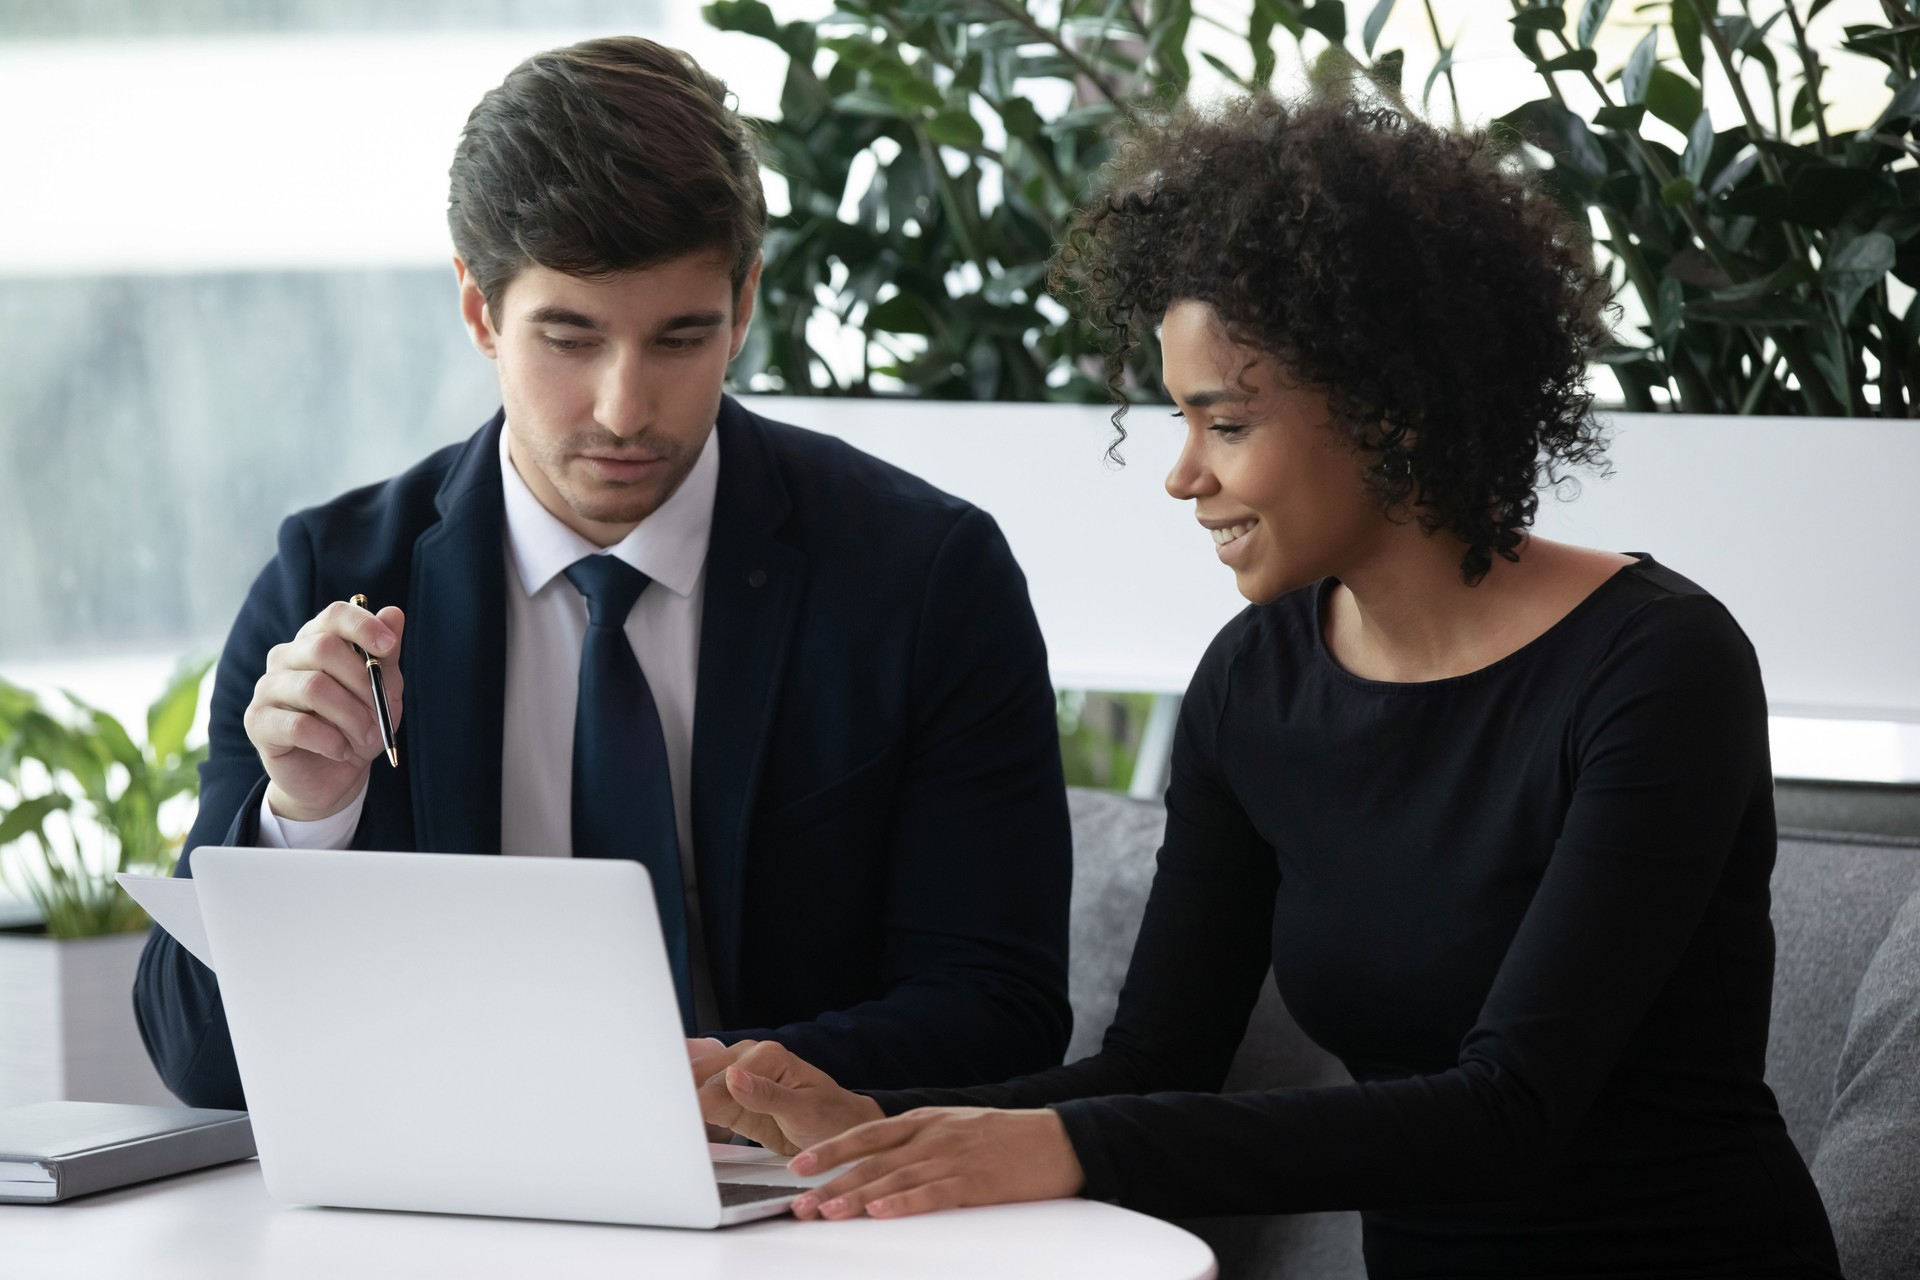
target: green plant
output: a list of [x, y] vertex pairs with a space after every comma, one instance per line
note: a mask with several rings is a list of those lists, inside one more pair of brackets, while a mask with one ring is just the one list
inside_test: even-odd
[[[866, 394], [899, 387], [932, 398], [1095, 401], [1106, 397], [1097, 337], [1043, 292], [1047, 259], [1070, 211], [1111, 146], [1109, 126], [1149, 105], [1170, 103], [1187, 84], [1189, 35], [1208, 20], [1184, 0], [1060, 0], [1042, 19], [1027, 0], [839, 0], [823, 20], [778, 23], [762, 0], [718, 0], [702, 10], [711, 25], [772, 41], [790, 58], [778, 119], [757, 121], [769, 166], [787, 182], [790, 212], [771, 221], [756, 321], [734, 375], [755, 388], [796, 393]], [[1256, 76], [1272, 75], [1274, 33], [1317, 31], [1337, 44], [1347, 32], [1341, 0], [1257, 0], [1244, 33]], [[859, 351], [857, 375], [838, 377], [808, 332], [818, 312], [853, 331]], [[1138, 376], [1158, 381], [1143, 351]]]
[[1071, 786], [1124, 790], [1130, 785], [1145, 729], [1154, 707], [1154, 693], [1105, 693], [1062, 690], [1055, 695], [1065, 782]]
[[[896, 389], [936, 398], [1102, 400], [1098, 337], [1043, 294], [1044, 265], [1074, 203], [1109, 150], [1114, 125], [1184, 93], [1198, 59], [1244, 87], [1272, 82], [1277, 35], [1325, 42], [1306, 64], [1319, 92], [1348, 92], [1359, 74], [1401, 106], [1402, 52], [1374, 48], [1396, 0], [1372, 0], [1355, 32], [1341, 0], [1248, 0], [1241, 69], [1195, 47], [1194, 34], [1221, 21], [1185, 0], [841, 0], [822, 20], [778, 23], [761, 0], [720, 0], [704, 9], [710, 24], [775, 42], [790, 58], [778, 119], [760, 121], [769, 165], [788, 182], [790, 210], [771, 226], [756, 324], [736, 374], [755, 389], [849, 395]], [[1837, 133], [1820, 98], [1826, 67], [1805, 26], [1830, 0], [1787, 0], [1765, 17], [1747, 0], [1723, 15], [1718, 0], [1654, 0], [1634, 10], [1649, 28], [1625, 66], [1602, 77], [1593, 43], [1612, 2], [1511, 0], [1516, 43], [1544, 77], [1548, 94], [1501, 117], [1535, 152], [1560, 200], [1583, 221], [1595, 210], [1607, 232], [1597, 245], [1620, 287], [1638, 297], [1650, 319], [1639, 336], [1597, 354], [1617, 372], [1629, 408], [1725, 413], [1920, 414], [1920, 304], [1898, 311], [1887, 277], [1920, 285], [1920, 175], [1914, 129], [1920, 117], [1920, 0], [1881, 0], [1887, 23], [1849, 26], [1843, 47], [1885, 65], [1890, 98], [1875, 121]], [[821, 317], [852, 332], [860, 367], [852, 377], [837, 376], [808, 331]], [[1741, 120], [1719, 130], [1701, 105], [1710, 74], [1738, 85]], [[1428, 0], [1422, 6], [1439, 55], [1422, 87], [1421, 110], [1443, 77], [1458, 116], [1452, 57]], [[1572, 75], [1599, 97], [1591, 124], [1568, 106], [1561, 79]], [[1763, 119], [1739, 73], [1764, 75], [1771, 97]], [[1141, 349], [1131, 376], [1154, 386], [1153, 352]], [[1664, 120], [1689, 140], [1678, 153], [1648, 123]], [[1678, 70], [1657, 57], [1661, 30], [1677, 49]]]
[[[1762, 20], [1748, 0], [1722, 15], [1715, 0], [1676, 0], [1639, 7], [1665, 16], [1679, 67], [1659, 58], [1660, 24], [1652, 22], [1624, 66], [1602, 80], [1591, 43], [1611, 0], [1584, 0], [1570, 37], [1566, 8], [1546, 0], [1513, 0], [1515, 40], [1546, 82], [1548, 94], [1501, 117], [1553, 158], [1552, 182], [1570, 210], [1596, 210], [1608, 232], [1601, 244], [1649, 315], [1644, 345], [1621, 344], [1601, 356], [1618, 374], [1630, 408], [1653, 409], [1653, 388], [1665, 388], [1674, 405], [1688, 412], [1920, 416], [1920, 304], [1897, 314], [1887, 276], [1920, 286], [1920, 174], [1915, 129], [1920, 122], [1920, 0], [1880, 0], [1888, 23], [1847, 26], [1844, 49], [1884, 64], [1890, 97], [1876, 120], [1844, 133], [1828, 120], [1820, 89], [1828, 71], [1805, 28], [1830, 0], [1787, 0]], [[1724, 77], [1739, 106], [1739, 120], [1715, 124], [1702, 102], [1710, 76]], [[1558, 76], [1582, 79], [1601, 104], [1589, 124], [1568, 107]], [[1681, 152], [1642, 134], [1649, 120], [1664, 121], [1687, 139]], [[1755, 72], [1769, 87], [1763, 110], [1755, 102], [1747, 72]]]
[[206, 756], [206, 746], [187, 746], [209, 661], [184, 662], [147, 714], [146, 742], [137, 744], [117, 718], [67, 693], [68, 712], [52, 710], [31, 692], [0, 679], [0, 872], [10, 887], [29, 896], [43, 917], [47, 934], [59, 939], [145, 929], [149, 919], [112, 879], [115, 872], [170, 873], [185, 833], [168, 833], [162, 822], [162, 807], [177, 797], [198, 798], [198, 765]]

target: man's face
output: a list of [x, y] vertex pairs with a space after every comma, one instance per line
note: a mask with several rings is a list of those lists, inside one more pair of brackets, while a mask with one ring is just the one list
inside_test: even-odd
[[603, 547], [618, 541], [672, 496], [696, 462], [715, 421], [726, 367], [745, 339], [759, 273], [757, 262], [736, 301], [726, 253], [693, 254], [602, 280], [581, 279], [537, 266], [524, 267], [501, 291], [497, 310], [488, 305], [464, 263], [456, 259], [463, 316], [476, 346], [495, 363], [510, 436], [509, 455], [520, 475], [546, 509], [583, 536]]

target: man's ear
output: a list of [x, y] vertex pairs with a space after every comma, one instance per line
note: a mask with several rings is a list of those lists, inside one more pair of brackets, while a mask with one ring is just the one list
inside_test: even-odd
[[757, 290], [764, 259], [757, 257], [747, 276], [736, 293], [729, 354], [729, 361], [738, 356], [743, 347], [745, 338], [753, 315]]
[[494, 327], [485, 296], [472, 273], [457, 254], [452, 260], [458, 284], [461, 316], [474, 347], [490, 359], [497, 358], [497, 331]]

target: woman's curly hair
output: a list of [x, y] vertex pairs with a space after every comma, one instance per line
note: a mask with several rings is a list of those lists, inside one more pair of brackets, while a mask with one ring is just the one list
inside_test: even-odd
[[1558, 484], [1567, 465], [1601, 465], [1604, 446], [1585, 383], [1588, 352], [1606, 341], [1610, 287], [1594, 265], [1588, 237], [1488, 135], [1445, 132], [1383, 105], [1350, 99], [1293, 103], [1255, 93], [1205, 109], [1186, 106], [1136, 129], [1116, 150], [1054, 259], [1049, 286], [1104, 332], [1115, 425], [1125, 437], [1123, 377], [1129, 355], [1176, 299], [1211, 303], [1234, 341], [1276, 357], [1288, 374], [1326, 392], [1335, 426], [1372, 458], [1367, 479], [1384, 510], [1409, 509], [1428, 532], [1449, 529], [1467, 545], [1462, 574], [1470, 585], [1485, 576], [1496, 554], [1511, 561], [1536, 513], [1540, 486]]

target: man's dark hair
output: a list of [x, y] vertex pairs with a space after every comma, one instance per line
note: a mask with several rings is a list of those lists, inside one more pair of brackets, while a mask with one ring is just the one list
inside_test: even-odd
[[736, 297], [756, 260], [766, 228], [766, 211], [751, 134], [727, 101], [727, 87], [684, 53], [638, 37], [608, 37], [536, 54], [518, 65], [473, 108], [451, 165], [448, 217], [453, 243], [492, 308], [519, 270], [531, 264], [587, 279], [643, 268], [696, 252], [718, 249], [728, 255]]
[[1125, 411], [1121, 381], [1127, 354], [1178, 299], [1211, 303], [1234, 341], [1276, 357], [1288, 375], [1326, 391], [1334, 423], [1370, 461], [1368, 485], [1388, 511], [1405, 506], [1429, 532], [1447, 528], [1464, 542], [1463, 577], [1477, 583], [1496, 554], [1511, 561], [1537, 510], [1539, 486], [1557, 481], [1564, 466], [1600, 463], [1603, 447], [1585, 380], [1589, 353], [1607, 340], [1608, 283], [1595, 268], [1589, 238], [1495, 139], [1434, 128], [1389, 107], [1353, 100], [1284, 101], [1262, 93], [1146, 123], [1118, 148], [1059, 251], [1050, 283], [1109, 338], [1109, 386]]

